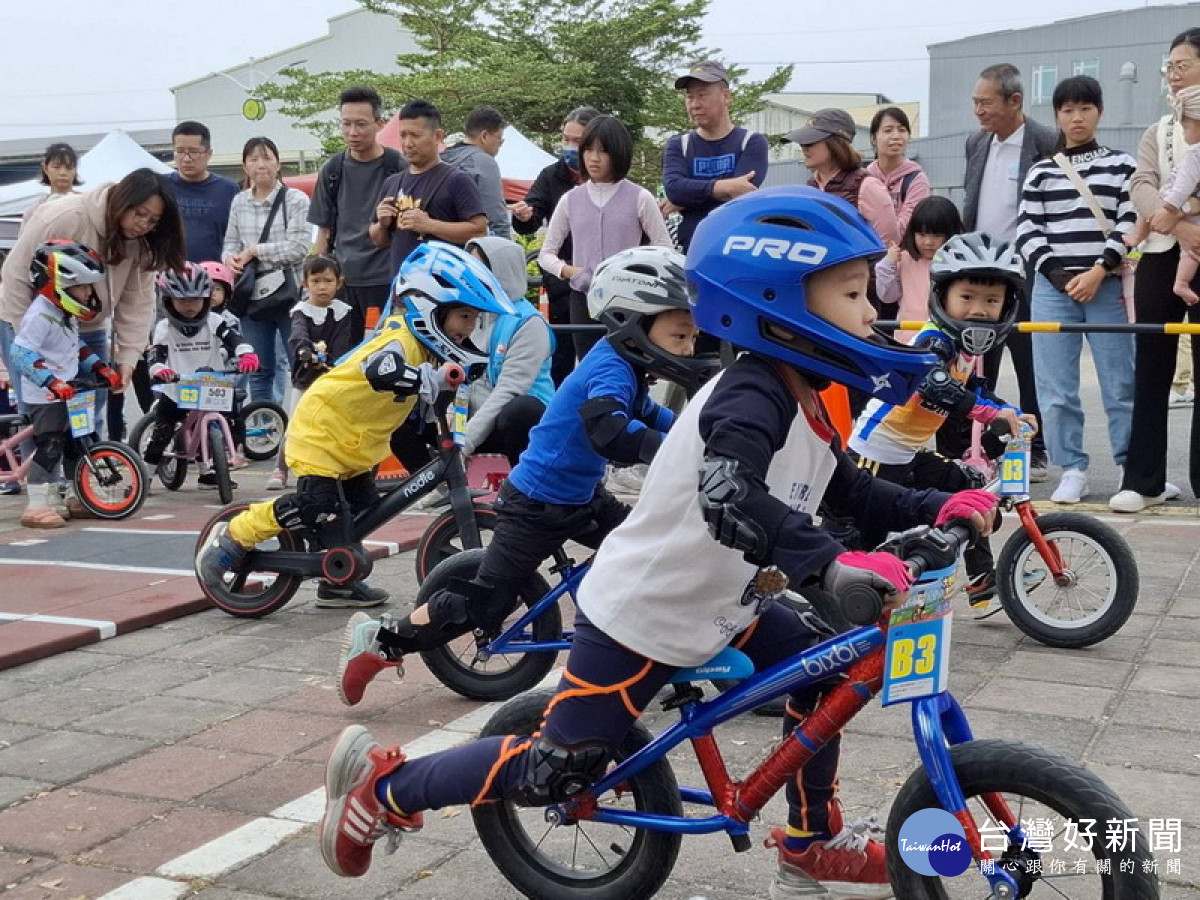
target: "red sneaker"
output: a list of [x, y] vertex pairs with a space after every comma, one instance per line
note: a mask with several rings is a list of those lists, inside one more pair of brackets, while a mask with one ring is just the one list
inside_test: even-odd
[[387, 836], [386, 852], [391, 853], [397, 849], [403, 833], [419, 830], [423, 825], [422, 815], [402, 816], [390, 812], [376, 797], [375, 788], [378, 780], [395, 772], [406, 760], [399, 747], [384, 749], [363, 726], [353, 725], [343, 730], [327, 764], [325, 779], [327, 798], [325, 811], [318, 828], [318, 838], [323, 859], [331, 871], [342, 877], [360, 877], [370, 868], [373, 845], [382, 837]]
[[377, 639], [380, 622], [372, 619], [365, 613], [359, 611], [351, 617], [345, 628], [340, 651], [337, 686], [340, 699], [347, 705], [355, 705], [360, 702], [367, 686], [380, 671], [387, 668], [397, 668], [399, 676], [404, 677], [402, 662], [389, 660], [384, 657], [381, 645]]
[[869, 838], [867, 832], [878, 827], [872, 817], [843, 828], [837, 835], [827, 840], [815, 841], [802, 851], [789, 850], [784, 844], [786, 828], [773, 828], [764, 846], [779, 848], [779, 867], [770, 889], [771, 900], [789, 900], [793, 898], [820, 897], [891, 898], [893, 894], [887, 874], [885, 849], [882, 844]]

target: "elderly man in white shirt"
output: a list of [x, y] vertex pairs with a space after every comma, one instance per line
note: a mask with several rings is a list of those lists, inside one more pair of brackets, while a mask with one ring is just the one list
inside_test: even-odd
[[[1035, 161], [1051, 154], [1057, 142], [1057, 131], [1027, 118], [1023, 110], [1023, 91], [1019, 71], [1007, 62], [984, 68], [974, 88], [972, 100], [981, 131], [968, 136], [965, 147], [966, 163], [964, 186], [963, 222], [967, 231], [984, 231], [996, 238], [1011, 242], [1015, 239], [1020, 195], [1027, 172]], [[1034, 382], [1031, 336], [1013, 331], [1006, 340], [1018, 382], [1021, 410], [1040, 418]], [[1046, 453], [1040, 429], [1031, 452], [1031, 480], [1043, 481], [1047, 478]], [[991, 389], [995, 388], [1003, 352], [1003, 346], [986, 354], [984, 364], [985, 376]], [[1019, 320], [1029, 320], [1029, 299], [1025, 297], [1019, 311]], [[943, 447], [943, 452], [959, 450], [955, 447]]]

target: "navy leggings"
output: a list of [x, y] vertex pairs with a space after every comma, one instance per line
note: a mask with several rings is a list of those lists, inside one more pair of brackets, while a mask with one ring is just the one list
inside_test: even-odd
[[[564, 676], [545, 713], [541, 734], [557, 745], [570, 749], [600, 743], [614, 750], [649, 703], [678, 669], [649, 659], [618, 644], [579, 614]], [[404, 815], [459, 804], [477, 805], [511, 796], [526, 778], [528, 751], [533, 739], [522, 736], [495, 736], [410, 761], [376, 785], [378, 799]], [[819, 834], [827, 830], [831, 802], [835, 796], [841, 735], [822, 748], [786, 787], [791, 827]], [[774, 604], [731, 644], [746, 653], [760, 671], [822, 640], [793, 610]], [[785, 735], [795, 728], [833, 682], [827, 682], [791, 696], [783, 725]]]

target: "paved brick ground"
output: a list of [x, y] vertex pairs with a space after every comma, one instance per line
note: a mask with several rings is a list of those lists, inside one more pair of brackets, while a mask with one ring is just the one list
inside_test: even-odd
[[[0, 878], [15, 898], [98, 897], [317, 788], [332, 737], [350, 722], [364, 722], [385, 742], [408, 743], [477, 708], [441, 687], [415, 662], [403, 684], [386, 677], [371, 686], [361, 707], [346, 709], [336, 699], [331, 677], [345, 614], [314, 609], [311, 589], [270, 619], [242, 622], [211, 610], [9, 670], [0, 677]], [[1200, 897], [1200, 805], [1200, 764], [1196, 754], [1200, 728], [1200, 581], [1194, 571], [1200, 527], [1195, 520], [1137, 519], [1121, 523], [1139, 558], [1144, 586], [1138, 610], [1122, 634], [1085, 652], [1052, 651], [1026, 640], [1001, 616], [979, 623], [962, 614], [956, 622], [953, 684], [979, 736], [1008, 736], [1054, 748], [1083, 760], [1113, 786], [1141, 817], [1182, 818], [1181, 873], [1164, 884], [1164, 898]], [[468, 814], [431, 813], [425, 831], [407, 840], [396, 857], [378, 857], [368, 878], [348, 882], [329, 875], [319, 859], [311, 825], [285, 824], [290, 835], [281, 845], [217, 878], [188, 882], [187, 889], [205, 900], [241, 898], [320, 898], [514, 896], [477, 844]], [[916, 764], [906, 710], [871, 707], [849, 728], [842, 771], [843, 793], [851, 815], [885, 814], [892, 794]], [[723, 836], [688, 838], [662, 898], [720, 900], [765, 895], [773, 860], [757, 843], [783, 814], [777, 797], [753, 830], [755, 850], [735, 856]], [[746, 771], [776, 738], [777, 722], [750, 718], [724, 726], [718, 735], [733, 771]], [[415, 593], [411, 553], [381, 563], [378, 579], [404, 608]], [[694, 763], [685, 749], [671, 758], [682, 782], [699, 783]]]

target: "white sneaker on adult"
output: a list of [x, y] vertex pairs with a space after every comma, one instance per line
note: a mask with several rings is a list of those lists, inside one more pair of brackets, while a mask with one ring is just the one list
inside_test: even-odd
[[1188, 390], [1183, 393], [1172, 391], [1170, 396], [1169, 403], [1169, 408], [1180, 408], [1192, 406], [1195, 399], [1195, 395], [1193, 391]]
[[1169, 481], [1164, 483], [1164, 488], [1163, 499], [1169, 501], [1179, 499], [1181, 495], [1181, 491], [1179, 487]]
[[626, 467], [611, 468], [604, 484], [610, 492], [620, 494], [639, 494], [641, 490], [648, 465], [635, 465]]
[[1053, 502], [1063, 504], [1075, 504], [1081, 501], [1088, 491], [1088, 481], [1084, 471], [1076, 469], [1068, 469], [1063, 472], [1058, 486], [1050, 497]]
[[1165, 499], [1165, 495], [1147, 496], [1126, 488], [1111, 496], [1108, 504], [1111, 511], [1119, 513], [1138, 513], [1149, 507], [1161, 504]]

